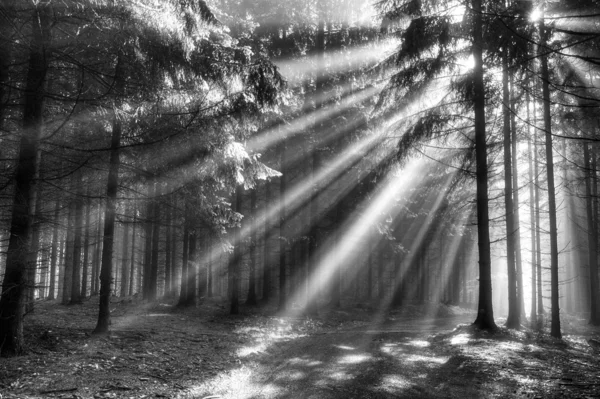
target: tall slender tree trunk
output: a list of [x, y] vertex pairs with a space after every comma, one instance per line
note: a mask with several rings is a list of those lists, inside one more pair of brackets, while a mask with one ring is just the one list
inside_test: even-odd
[[550, 264], [551, 278], [551, 336], [558, 338], [562, 338], [560, 323], [559, 296], [558, 253], [556, 209], [556, 199], [554, 177], [554, 167], [552, 141], [552, 136], [548, 65], [546, 52], [547, 32], [545, 26], [544, 19], [540, 18], [540, 26], [541, 44], [539, 47], [539, 54], [541, 65], [541, 73], [543, 96], [543, 113], [545, 136], [547, 177], [550, 232], [550, 248], [551, 260]]
[[67, 227], [65, 249], [63, 268], [63, 286], [61, 303], [64, 305], [68, 305], [70, 301], [71, 297], [73, 270], [74, 225], [75, 205], [72, 200], [68, 205]]
[[120, 296], [123, 297], [127, 296], [128, 292], [129, 284], [129, 271], [128, 269], [129, 261], [128, 257], [129, 253], [129, 248], [130, 222], [124, 221], [124, 228], [122, 244], [121, 272], [121, 276], [120, 278], [121, 282], [120, 289]]
[[482, 4], [481, 0], [472, 0], [473, 20], [473, 57], [475, 65], [473, 71], [474, 85], [475, 142], [476, 150], [477, 212], [479, 259], [479, 294], [478, 313], [474, 325], [481, 329], [496, 329], [493, 315], [491, 269], [491, 258], [489, 229], [488, 188], [487, 146], [486, 137], [485, 104], [485, 95], [483, 75], [483, 51]]
[[150, 292], [151, 280], [152, 257], [153, 229], [153, 218], [154, 214], [153, 209], [154, 203], [153, 199], [156, 193], [156, 184], [151, 184], [148, 188], [148, 195], [145, 215], [146, 219], [145, 224], [145, 240], [144, 253], [143, 276], [142, 293], [143, 291], [143, 299], [148, 300], [151, 294]]
[[166, 230], [165, 233], [165, 291], [164, 296], [169, 297], [172, 292], [172, 271], [171, 261], [172, 257], [171, 252], [172, 225], [171, 216], [173, 212], [172, 208], [170, 206], [170, 200], [166, 203], [168, 204], [165, 217]]
[[503, 122], [504, 144], [504, 170], [505, 176], [504, 180], [505, 186], [504, 192], [506, 219], [507, 249], [508, 302], [509, 306], [506, 324], [507, 328], [520, 328], [520, 310], [518, 305], [516, 273], [515, 267], [515, 244], [517, 231], [515, 226], [513, 196], [512, 164], [511, 147], [510, 104], [510, 100], [508, 70], [508, 58], [506, 47], [503, 52]]
[[[235, 244], [233, 254], [231, 261], [231, 286], [230, 309], [230, 314], [239, 314], [239, 302], [240, 278], [242, 255], [241, 226], [235, 228], [234, 239]], [[236, 212], [241, 213], [242, 211], [242, 199], [243, 195], [242, 190], [243, 188], [241, 184], [237, 186], [235, 196], [235, 208]]]
[[[528, 170], [529, 192], [530, 223], [531, 229], [531, 299], [531, 306], [530, 319], [532, 325], [534, 324], [537, 318], [537, 297], [536, 266], [537, 262], [536, 257], [537, 253], [536, 248], [536, 231], [535, 208], [535, 187], [533, 175], [533, 161], [534, 157], [533, 150], [530, 123], [527, 127], [528, 145]], [[527, 122], [531, 121], [530, 116], [530, 99], [529, 90], [526, 90], [527, 117]]]
[[[213, 269], [214, 261], [213, 257], [214, 255], [214, 241], [212, 235], [210, 232], [207, 238], [208, 256], [207, 285], [207, 294], [208, 298], [212, 298], [214, 295], [214, 273]], [[255, 305], [256, 303], [256, 288], [255, 291]], [[253, 272], [256, 274], [256, 271]]]
[[174, 294], [177, 286], [176, 282], [177, 258], [177, 228], [175, 223], [176, 217], [177, 201], [177, 197], [173, 198], [172, 211], [172, 219], [171, 217], [172, 224], [172, 228], [171, 233], [172, 237], [171, 242], [171, 280], [172, 294]]
[[590, 162], [589, 146], [588, 143], [584, 143], [585, 184], [586, 196], [587, 229], [588, 231], [588, 253], [590, 292], [590, 314], [589, 325], [600, 325], [600, 306], [598, 306], [598, 243], [598, 229], [596, 216], [594, 212], [592, 192], [592, 171], [595, 172]]
[[97, 224], [96, 243], [94, 249], [94, 255], [92, 263], [92, 276], [91, 287], [92, 295], [97, 295], [99, 291], [99, 279], [101, 264], [102, 245], [103, 241], [102, 235], [103, 233], [103, 220], [102, 215], [103, 207], [99, 204], [97, 215]]
[[25, 312], [30, 313], [34, 311], [35, 293], [37, 288], [36, 279], [38, 268], [38, 259], [40, 243], [41, 218], [42, 210], [41, 203], [42, 205], [41, 185], [36, 184], [32, 199], [35, 209], [32, 216], [31, 237], [30, 249], [28, 254], [27, 271], [27, 278], [28, 282], [27, 293], [27, 297], [25, 305]]
[[257, 198], [256, 188], [250, 192], [250, 214], [251, 232], [250, 237], [251, 241], [250, 246], [250, 257], [249, 280], [248, 294], [246, 304], [251, 305], [257, 305], [256, 286], [256, 258], [257, 236], [256, 214]]
[[520, 318], [526, 317], [524, 302], [524, 295], [521, 246], [521, 234], [519, 208], [520, 210], [519, 194], [518, 151], [517, 147], [518, 142], [516, 118], [515, 97], [514, 79], [512, 73], [509, 77], [510, 91], [510, 108], [511, 130], [511, 143], [513, 191], [513, 198], [515, 249], [515, 268], [517, 288], [517, 305], [519, 309]]
[[534, 165], [535, 207], [535, 230], [536, 244], [535, 248], [536, 256], [536, 272], [537, 276], [536, 280], [537, 290], [537, 306], [538, 304], [537, 312], [538, 318], [543, 317], [544, 313], [542, 287], [541, 249], [541, 235], [540, 212], [540, 194], [539, 189], [540, 185], [539, 178], [539, 161], [537, 144], [538, 146], [538, 129], [537, 122], [536, 101], [534, 98], [533, 119], [536, 124], [534, 130], [534, 157], [533, 161]]
[[134, 204], [133, 211], [132, 229], [131, 248], [131, 252], [130, 259], [131, 257], [130, 266], [129, 287], [128, 292], [129, 296], [134, 295], [134, 284], [136, 253], [136, 238], [137, 216], [137, 210]]
[[51, 247], [50, 272], [50, 279], [49, 284], [48, 299], [51, 300], [55, 299], [56, 282], [56, 278], [58, 255], [59, 230], [60, 218], [60, 201], [58, 198], [55, 203], [53, 222], [52, 242]]
[[178, 306], [186, 306], [188, 286], [189, 272], [188, 258], [189, 240], [189, 221], [187, 216], [188, 212], [188, 205], [186, 200], [185, 209], [183, 238], [182, 259], [181, 278], [180, 293], [178, 302]]
[[188, 274], [187, 289], [186, 306], [196, 306], [196, 283], [198, 267], [197, 258], [197, 228], [191, 228], [189, 235], [189, 243], [188, 247], [189, 251], [188, 260]]
[[[263, 270], [262, 301], [267, 303], [270, 299], [271, 281], [271, 246], [272, 236], [271, 223], [268, 218], [265, 218], [264, 225], [264, 230], [263, 265]], [[265, 208], [269, 207], [272, 199], [271, 185], [271, 181], [265, 181]]]
[[90, 241], [91, 219], [91, 212], [92, 204], [89, 198], [90, 194], [89, 189], [87, 195], [88, 196], [86, 208], [85, 221], [85, 226], [83, 250], [82, 276], [81, 283], [81, 295], [82, 299], [86, 298], [87, 296], [89, 273], [89, 251]]
[[[122, 132], [122, 123], [118, 116], [117, 109], [119, 101], [115, 100], [113, 107], [113, 116], [108, 179], [107, 181], [106, 202], [104, 220], [104, 227], [100, 276], [99, 309], [97, 324], [93, 332], [95, 334], [104, 334], [109, 331], [110, 319], [110, 299], [112, 287], [113, 252], [118, 186], [119, 178], [120, 156], [120, 144]], [[117, 61], [115, 73], [115, 89], [118, 96], [123, 94], [124, 83], [121, 70], [121, 54]]]
[[[159, 198], [162, 194], [161, 185], [157, 182], [154, 189], [154, 196], [152, 210], [152, 248], [151, 255], [150, 274], [148, 282], [149, 283], [148, 290], [148, 298], [151, 302], [157, 299], [158, 285], [158, 265], [159, 249], [160, 227], [160, 211]], [[190, 293], [188, 290], [188, 296]], [[195, 296], [195, 289], [194, 294]]]
[[72, 261], [73, 259], [71, 286], [71, 293], [70, 304], [82, 304], [81, 291], [81, 259], [82, 243], [83, 221], [83, 194], [82, 189], [81, 174], [78, 172], [77, 195], [76, 193], [75, 206], [73, 252]]

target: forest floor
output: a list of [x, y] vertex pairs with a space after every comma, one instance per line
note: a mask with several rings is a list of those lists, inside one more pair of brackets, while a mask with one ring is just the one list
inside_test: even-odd
[[584, 319], [563, 318], [564, 339], [560, 341], [524, 327], [519, 332], [500, 329], [494, 334], [476, 331], [469, 324], [474, 318], [472, 311], [450, 306], [407, 306], [400, 312], [379, 312], [363, 305], [323, 310], [318, 318], [291, 318], [280, 315], [268, 307], [243, 308], [244, 316], [229, 316], [224, 303], [213, 300], [195, 308], [182, 310], [167, 304], [141, 304], [132, 299], [114, 301], [112, 305], [112, 332], [106, 336], [90, 336], [96, 320], [98, 298], [92, 298], [82, 305], [62, 306], [52, 301], [36, 301], [36, 311], [25, 318], [27, 354], [21, 357], [0, 359], [0, 399], [19, 398], [213, 398], [575, 398], [600, 398], [600, 329], [587, 326]]

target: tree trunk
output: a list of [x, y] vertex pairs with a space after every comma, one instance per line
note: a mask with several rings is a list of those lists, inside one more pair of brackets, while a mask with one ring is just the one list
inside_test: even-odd
[[[208, 277], [207, 284], [207, 294], [208, 298], [212, 298], [214, 294], [214, 282], [213, 267], [214, 261], [213, 257], [214, 255], [214, 241], [210, 232], [207, 238], [208, 250], [208, 262], [207, 279]], [[255, 291], [255, 300], [256, 298], [256, 289]]]
[[513, 191], [514, 230], [515, 258], [515, 267], [517, 290], [517, 305], [519, 309], [520, 317], [526, 317], [524, 305], [524, 298], [523, 279], [522, 266], [520, 218], [519, 212], [520, 206], [519, 200], [518, 165], [518, 155], [517, 146], [518, 142], [517, 135], [516, 117], [517, 113], [515, 107], [514, 79], [512, 73], [509, 78], [510, 88], [510, 104], [511, 136], [512, 174], [513, 183], [512, 185]]
[[86, 211], [85, 222], [85, 228], [83, 249], [84, 253], [82, 268], [81, 296], [83, 298], [87, 297], [88, 282], [89, 260], [89, 255], [91, 220], [91, 212], [92, 204], [89, 198], [90, 192], [88, 189], [88, 195]]
[[151, 294], [150, 284], [152, 263], [152, 247], [153, 221], [152, 221], [154, 214], [153, 209], [154, 203], [153, 199], [156, 192], [156, 185], [152, 184], [153, 185], [148, 187], [148, 196], [146, 206], [146, 211], [145, 215], [146, 219], [145, 224], [145, 240], [144, 253], [143, 276], [142, 292], [144, 300], [148, 300]]
[[[149, 283], [148, 290], [148, 300], [153, 301], [157, 300], [158, 282], [158, 265], [159, 249], [160, 227], [160, 211], [159, 198], [162, 193], [160, 184], [155, 184], [152, 211], [152, 248], [151, 255], [150, 274], [148, 282]], [[188, 296], [190, 293], [188, 290]], [[195, 296], [195, 289], [194, 294]]]
[[25, 312], [30, 313], [34, 311], [35, 296], [35, 292], [37, 288], [36, 279], [38, 268], [38, 259], [40, 243], [40, 235], [42, 210], [41, 205], [42, 203], [41, 186], [36, 184], [34, 188], [35, 190], [31, 200], [35, 209], [32, 216], [31, 237], [31, 246], [28, 254], [27, 271], [27, 278], [28, 282], [27, 293], [27, 298], [25, 304]]
[[481, 329], [496, 329], [493, 315], [492, 294], [490, 237], [489, 232], [488, 187], [488, 177], [485, 108], [485, 95], [483, 75], [483, 64], [482, 9], [481, 0], [472, 0], [473, 18], [473, 35], [474, 83], [475, 144], [476, 148], [477, 212], [479, 259], [479, 294], [478, 313], [474, 325]]
[[128, 267], [129, 261], [128, 257], [129, 251], [129, 238], [130, 222], [124, 221], [124, 228], [122, 244], [121, 274], [120, 280], [121, 280], [120, 292], [120, 296], [123, 297], [127, 296], [128, 292], [129, 284], [129, 272]]
[[543, 113], [545, 136], [547, 177], [550, 232], [550, 246], [551, 260], [550, 264], [551, 278], [551, 336], [558, 338], [562, 337], [560, 324], [559, 301], [558, 260], [557, 226], [556, 213], [556, 199], [554, 179], [554, 169], [552, 141], [549, 82], [549, 76], [547, 58], [545, 53], [546, 47], [547, 34], [543, 18], [540, 18], [540, 24], [541, 44], [539, 47], [539, 55], [541, 63], [541, 73], [543, 96]]
[[171, 216], [173, 212], [171, 205], [169, 200], [167, 208], [165, 223], [166, 224], [165, 239], [165, 291], [164, 296], [169, 297], [172, 292], [172, 270], [171, 261], [172, 257], [171, 252], [171, 238], [172, 225]]
[[132, 232], [131, 245], [131, 255], [130, 268], [128, 295], [134, 295], [134, 284], [136, 251], [136, 235], [137, 219], [136, 208], [134, 205], [133, 210]]
[[56, 285], [57, 263], [59, 254], [58, 253], [59, 232], [60, 216], [60, 200], [56, 200], [55, 205], [53, 221], [54, 225], [53, 228], [52, 239], [50, 267], [50, 276], [48, 298], [50, 300], [54, 300], [56, 296], [55, 295]]
[[[533, 326], [537, 318], [537, 297], [536, 266], [537, 262], [536, 239], [535, 201], [535, 187], [533, 175], [533, 158], [534, 158], [530, 126], [529, 123], [527, 129], [528, 135], [528, 153], [529, 157], [528, 168], [529, 190], [530, 202], [529, 200], [531, 233], [531, 294], [532, 296], [530, 318]], [[531, 121], [529, 108], [530, 100], [529, 91], [526, 92], [527, 116], [527, 122]]]
[[[116, 211], [120, 161], [120, 143], [122, 132], [122, 125], [117, 113], [117, 104], [114, 104], [109, 169], [107, 184], [102, 253], [100, 276], [99, 309], [97, 324], [93, 332], [95, 334], [103, 334], [108, 333], [110, 322], [110, 312], [111, 280], [113, 264], [113, 252]], [[115, 74], [115, 88], [117, 95], [121, 95], [123, 90], [123, 82], [120, 69], [121, 59], [120, 54], [117, 62]]]
[[82, 242], [83, 220], [83, 206], [81, 174], [79, 172], [76, 176], [78, 180], [77, 186], [78, 186], [75, 202], [74, 230], [73, 249], [72, 261], [73, 261], [72, 271], [70, 304], [82, 304], [81, 293], [81, 258]]
[[250, 237], [251, 241], [250, 246], [250, 257], [249, 280], [248, 294], [246, 302], [247, 305], [257, 305], [256, 286], [256, 258], [257, 236], [256, 231], [257, 227], [256, 222], [256, 210], [257, 196], [256, 189], [253, 189], [250, 194], [250, 213], [251, 233]]
[[103, 229], [102, 206], [98, 206], [97, 221], [97, 225], [96, 244], [94, 250], [94, 257], [92, 265], [92, 295], [97, 295], [99, 291], [99, 279], [101, 264], [100, 266], [101, 260], [103, 237], [102, 239]]
[[598, 240], [598, 229], [596, 216], [594, 212], [592, 192], [592, 171], [595, 172], [590, 163], [589, 147], [588, 143], [584, 143], [585, 184], [586, 196], [587, 229], [588, 231], [588, 258], [590, 277], [589, 275], [590, 287], [590, 314], [589, 325], [600, 325], [600, 308], [598, 304], [598, 250], [597, 246]]
[[508, 300], [509, 306], [506, 327], [511, 328], [520, 328], [520, 310], [518, 305], [515, 263], [516, 229], [514, 216], [515, 212], [513, 204], [513, 190], [512, 167], [511, 143], [510, 109], [509, 104], [510, 100], [508, 70], [508, 57], [506, 48], [503, 52], [503, 120], [504, 146], [504, 172], [505, 176], [504, 181], [505, 185], [504, 194], [506, 219], [507, 251]]
[[[233, 254], [231, 261], [231, 286], [230, 309], [230, 314], [239, 314], [239, 302], [240, 278], [239, 274], [241, 270], [242, 254], [241, 227], [235, 227], [234, 240], [235, 244]], [[235, 200], [235, 208], [236, 212], [241, 213], [242, 211], [242, 185], [238, 185], [236, 189]]]
[[63, 282], [62, 299], [61, 303], [65, 305], [69, 304], [71, 297], [73, 270], [74, 223], [75, 205], [73, 201], [71, 201], [68, 206], [67, 229], [66, 236], [65, 251], [63, 267]]
[[188, 260], [188, 272], [187, 287], [186, 306], [196, 306], [196, 283], [198, 266], [197, 259], [197, 231], [195, 228], [191, 228], [189, 235], [189, 243], [188, 247], [189, 251]]
[[[270, 268], [271, 262], [271, 247], [270, 247], [272, 239], [271, 223], [268, 218], [265, 218], [264, 225], [265, 232], [264, 233], [263, 262], [263, 277], [262, 302], [268, 302], [270, 298], [271, 282], [271, 272]], [[265, 208], [269, 207], [271, 202], [271, 185], [270, 181], [265, 181]]]
[[189, 221], [187, 217], [188, 209], [188, 205], [186, 201], [185, 208], [185, 216], [183, 236], [182, 261], [181, 278], [180, 293], [178, 302], [178, 306], [182, 307], [187, 305], [186, 301], [187, 299], [188, 284], [189, 274], [188, 255], [189, 235]]

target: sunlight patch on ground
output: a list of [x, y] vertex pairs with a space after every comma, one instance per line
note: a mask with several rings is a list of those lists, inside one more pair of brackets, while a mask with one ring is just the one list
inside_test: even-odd
[[404, 389], [408, 388], [412, 385], [410, 381], [400, 376], [396, 375], [383, 375], [381, 385], [379, 387], [387, 392], [394, 393], [399, 389]]
[[173, 314], [159, 313], [151, 313], [146, 316], [151, 317], [171, 317], [172, 315]]
[[430, 343], [428, 341], [420, 340], [419, 340], [408, 341], [408, 345], [418, 347], [426, 347], [430, 346]]
[[285, 373], [275, 378], [281, 381], [286, 381], [286, 382], [290, 380], [295, 381], [301, 380], [305, 378], [306, 378], [306, 374], [304, 372], [297, 370], [293, 370]]
[[340, 358], [337, 363], [342, 364], [358, 364], [369, 360], [372, 359], [372, 356], [368, 354], [352, 354], [350, 355], [346, 355]]
[[247, 367], [242, 367], [219, 375], [208, 381], [200, 385], [194, 386], [187, 390], [183, 396], [177, 396], [180, 398], [203, 398], [209, 396], [241, 399], [259, 397], [277, 397], [280, 392], [280, 388], [272, 384], [257, 384], [254, 371]]
[[421, 362], [437, 364], [445, 364], [449, 359], [449, 357], [435, 357], [419, 355], [411, 355], [406, 358], [407, 363], [408, 362]]
[[264, 352], [267, 348], [267, 342], [263, 342], [256, 345], [239, 348], [236, 353], [240, 358], [246, 357], [251, 355], [260, 353]]
[[450, 344], [453, 345], [464, 345], [468, 343], [469, 343], [470, 339], [468, 334], [460, 334], [455, 336], [450, 339]]
[[524, 345], [520, 343], [516, 342], [499, 342], [497, 346], [498, 349], [503, 349], [511, 351], [518, 350], [523, 350]]
[[346, 381], [351, 380], [355, 377], [354, 376], [345, 372], [341, 371], [333, 371], [328, 373], [328, 378], [329, 378], [336, 381]]
[[333, 346], [339, 349], [346, 350], [355, 350], [356, 348], [344, 345], [335, 345]]
[[288, 360], [288, 363], [292, 365], [299, 366], [314, 367], [322, 365], [323, 362], [317, 360], [305, 359], [296, 357]]
[[404, 349], [398, 346], [398, 344], [385, 344], [381, 346], [380, 350], [384, 353], [390, 355], [396, 355], [400, 353], [404, 352]]

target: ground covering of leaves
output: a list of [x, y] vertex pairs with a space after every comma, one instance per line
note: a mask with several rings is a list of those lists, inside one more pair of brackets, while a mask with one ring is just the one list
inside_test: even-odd
[[[352, 392], [368, 397], [447, 397], [600, 398], [600, 330], [588, 327], [583, 319], [564, 317], [565, 338], [561, 341], [551, 339], [547, 334], [523, 327], [520, 331], [500, 330], [493, 334], [477, 331], [465, 323], [456, 328], [458, 321], [472, 318], [471, 311], [451, 306], [407, 306], [401, 311], [387, 313], [374, 324], [374, 309], [363, 306], [348, 306], [342, 309], [321, 312], [319, 318], [289, 318], [278, 316], [272, 307], [244, 308], [244, 316], [228, 316], [225, 303], [215, 300], [207, 301], [196, 308], [181, 309], [166, 303], [143, 304], [132, 298], [115, 300], [112, 305], [112, 332], [106, 336], [91, 336], [96, 319], [97, 298], [92, 298], [82, 305], [62, 306], [52, 301], [37, 301], [35, 313], [26, 316], [27, 355], [0, 360], [0, 395], [1, 399], [64, 398], [197, 398], [309, 397], [302, 393], [314, 388], [318, 372], [305, 381], [290, 379], [269, 394], [260, 387], [277, 380], [278, 374], [292, 376], [291, 357], [302, 351], [302, 357], [325, 360], [321, 367], [327, 368], [326, 348], [368, 335], [368, 349], [376, 358], [384, 348], [386, 359], [374, 373], [401, 374], [408, 364], [401, 359], [410, 353], [415, 374], [404, 374], [403, 390], [391, 386], [370, 390], [367, 378], [354, 378], [349, 368], [344, 387], [330, 384], [325, 392], [317, 391], [311, 397], [355, 397]], [[364, 363], [364, 374], [359, 363], [352, 366], [357, 375], [368, 374], [369, 363]], [[407, 347], [416, 343], [420, 347], [395, 353], [394, 348]], [[420, 366], [429, 371], [426, 378], [416, 376]], [[254, 391], [247, 386], [250, 381], [254, 386]], [[340, 367], [332, 362], [331, 368]]]

